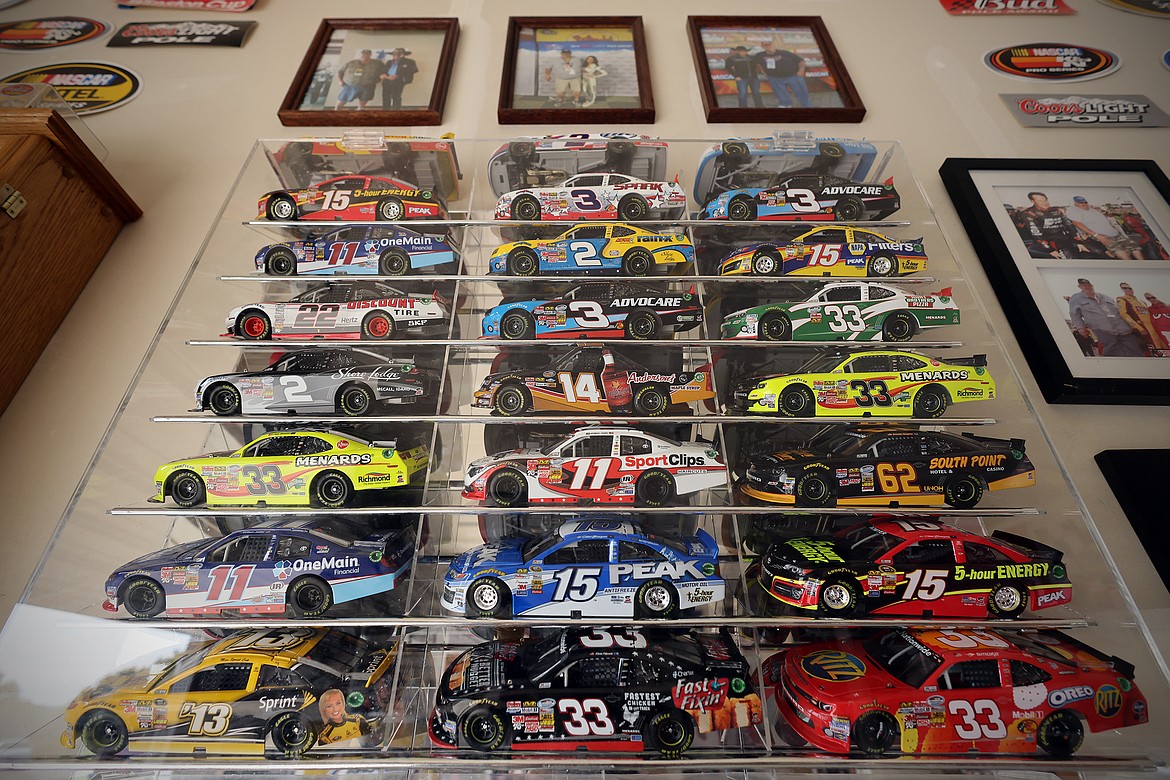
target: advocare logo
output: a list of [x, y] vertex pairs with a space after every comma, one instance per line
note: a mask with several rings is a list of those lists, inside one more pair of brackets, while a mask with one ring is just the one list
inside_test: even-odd
[[65, 99], [77, 114], [90, 114], [111, 109], [132, 99], [140, 91], [141, 81], [135, 73], [120, 66], [97, 62], [79, 62], [75, 63], [63, 63], [33, 68], [10, 75], [0, 80], [0, 84], [49, 84]]
[[1117, 55], [1104, 50], [1062, 43], [1031, 43], [991, 51], [985, 57], [985, 63], [994, 70], [1002, 74], [1030, 79], [1050, 81], [1077, 81], [1101, 77], [1119, 69], [1121, 62]]

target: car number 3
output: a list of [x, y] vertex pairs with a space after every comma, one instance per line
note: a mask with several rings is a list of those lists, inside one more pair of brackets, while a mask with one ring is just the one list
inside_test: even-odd
[[973, 702], [962, 700], [953, 700], [948, 703], [948, 711], [950, 715], [959, 717], [962, 721], [955, 724], [955, 732], [958, 737], [965, 740], [988, 739], [1004, 739], [1007, 735], [1007, 729], [1002, 719], [998, 705], [992, 699], [980, 699]]
[[568, 309], [575, 319], [578, 326], [587, 328], [594, 327], [608, 327], [610, 323], [608, 317], [604, 314], [601, 305], [594, 301], [573, 301], [568, 304]]
[[585, 189], [577, 189], [569, 191], [569, 197], [573, 199], [574, 208], [578, 211], [588, 212], [601, 210], [602, 205], [593, 191]]
[[564, 716], [563, 725], [565, 732], [572, 736], [583, 736], [594, 735], [601, 736], [614, 735], [615, 727], [602, 700], [595, 698], [581, 700], [571, 699], [563, 699], [558, 702], [558, 710]]

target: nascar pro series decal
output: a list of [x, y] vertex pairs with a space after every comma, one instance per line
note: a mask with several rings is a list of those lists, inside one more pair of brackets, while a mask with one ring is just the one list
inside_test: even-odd
[[58, 47], [81, 42], [98, 37], [109, 30], [109, 26], [102, 22], [82, 17], [62, 16], [0, 23], [0, 49], [24, 51], [34, 51]]
[[96, 62], [78, 62], [74, 63], [62, 63], [34, 68], [12, 74], [0, 80], [0, 84], [47, 84], [54, 87], [78, 115], [95, 113], [111, 109], [128, 101], [137, 95], [141, 85], [140, 79], [135, 73], [118, 65]]
[[1108, 51], [1062, 43], [1031, 43], [994, 50], [985, 55], [985, 63], [995, 71], [1005, 75], [1044, 81], [1076, 81], [1102, 77], [1120, 68], [1121, 62], [1118, 56]]

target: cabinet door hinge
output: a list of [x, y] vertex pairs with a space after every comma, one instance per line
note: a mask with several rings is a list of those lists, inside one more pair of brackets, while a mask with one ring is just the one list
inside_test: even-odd
[[0, 207], [10, 218], [15, 218], [21, 213], [27, 202], [20, 192], [14, 189], [11, 185], [5, 183], [0, 186]]

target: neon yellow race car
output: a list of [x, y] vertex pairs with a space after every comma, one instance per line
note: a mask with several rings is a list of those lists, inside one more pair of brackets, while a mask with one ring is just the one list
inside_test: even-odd
[[357, 491], [377, 490], [406, 486], [429, 465], [429, 450], [425, 444], [390, 441], [371, 442], [330, 431], [302, 430], [266, 433], [235, 452], [213, 453], [163, 464], [155, 474], [156, 495], [149, 500], [161, 503], [169, 496], [181, 507], [232, 505], [313, 505], [331, 508], [343, 507], [353, 502]]
[[624, 223], [582, 224], [569, 229], [555, 239], [518, 241], [501, 245], [494, 250], [489, 260], [489, 273], [519, 276], [566, 273], [577, 275], [597, 273], [603, 275], [646, 276], [652, 274], [658, 265], [694, 262], [695, 248], [686, 234], [669, 232], [660, 233]]
[[818, 355], [791, 374], [754, 375], [733, 386], [730, 408], [741, 413], [769, 414], [790, 417], [834, 416], [841, 417], [910, 416], [917, 418], [939, 418], [951, 403], [995, 398], [995, 382], [986, 369], [986, 354], [945, 362], [910, 351], [873, 350], [847, 354], [833, 353]]

